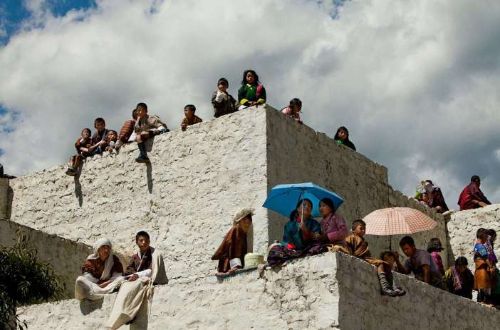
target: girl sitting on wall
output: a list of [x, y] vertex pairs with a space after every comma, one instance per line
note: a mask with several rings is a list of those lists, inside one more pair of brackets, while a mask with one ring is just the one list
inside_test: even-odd
[[243, 109], [248, 107], [265, 104], [266, 102], [266, 91], [264, 87], [260, 82], [257, 73], [253, 70], [245, 70], [243, 74], [242, 84], [238, 92], [238, 102], [240, 106], [239, 109]]
[[334, 137], [334, 141], [339, 145], [343, 145], [355, 151], [356, 151], [355, 145], [350, 141], [349, 136], [349, 132], [347, 128], [343, 126], [339, 127]]

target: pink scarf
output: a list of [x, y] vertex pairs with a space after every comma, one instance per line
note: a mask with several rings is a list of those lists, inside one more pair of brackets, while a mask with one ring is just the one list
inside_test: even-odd
[[462, 287], [460, 276], [460, 275], [455, 266], [453, 266], [451, 267], [453, 275], [453, 280], [454, 290], [457, 291], [463, 288]]

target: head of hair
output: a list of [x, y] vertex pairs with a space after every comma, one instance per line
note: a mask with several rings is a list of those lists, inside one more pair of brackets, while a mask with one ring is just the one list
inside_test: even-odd
[[480, 182], [480, 177], [477, 175], [473, 175], [471, 178], [471, 182]]
[[300, 200], [299, 200], [296, 206], [296, 210], [297, 209], [301, 206], [303, 202], [308, 202], [312, 209], [313, 206], [312, 201], [309, 199], [305, 198]]
[[466, 266], [468, 265], [468, 261], [467, 260], [464, 256], [462, 256], [458, 257], [455, 261], [455, 267], [462, 266]]
[[108, 134], [113, 133], [116, 135], [118, 135], [117, 131], [113, 130], [109, 130], [108, 133]]
[[428, 245], [427, 250], [429, 253], [434, 252], [439, 252], [443, 250], [441, 242], [439, 238], [433, 238], [429, 241]]
[[394, 258], [395, 258], [395, 256], [394, 252], [386, 250], [386, 251], [381, 252], [380, 257], [381, 261], [382, 259], [383, 261], [386, 256], [390, 256]]
[[95, 119], [94, 122], [94, 127], [97, 123], [101, 123], [105, 125], [105, 120], [101, 117], [99, 117]]
[[298, 216], [298, 212], [296, 209], [294, 210], [290, 213], [289, 218], [290, 221], [294, 221]]
[[354, 231], [358, 226], [362, 226], [366, 227], [366, 223], [362, 220], [360, 219], [356, 219], [358, 220], [354, 220], [352, 224], [351, 229]]
[[91, 129], [89, 128], [84, 128], [82, 131], [82, 132], [87, 131], [90, 136], [91, 134]]
[[223, 84], [228, 87], [229, 85], [228, 80], [225, 78], [223, 77], [219, 79], [217, 83], [217, 85]]
[[495, 230], [493, 229], [487, 229], [486, 231], [488, 235], [493, 239], [491, 240], [495, 240], [497, 235]]
[[300, 108], [302, 106], [302, 102], [301, 100], [297, 98], [292, 98], [294, 99], [290, 100], [289, 105], [292, 106], [298, 106]]
[[184, 109], [191, 110], [194, 112], [196, 111], [196, 107], [192, 104], [189, 104], [185, 105]]
[[322, 200], [321, 198], [320, 204], [321, 202], [327, 205], [332, 211], [334, 214], [336, 211], [336, 210], [335, 206], [333, 202], [330, 198], [323, 198]]
[[479, 228], [476, 232], [476, 238], [481, 238], [488, 235], [488, 231], [484, 228]]
[[254, 70], [250, 69], [248, 69], [243, 72], [242, 86], [243, 85], [247, 84], [246, 77], [248, 73], [252, 73], [253, 74], [255, 78], [255, 82], [253, 83], [257, 84], [259, 82], [259, 78], [257, 74]]
[[349, 133], [348, 129], [344, 126], [342, 126], [338, 128], [336, 133], [334, 137], [334, 140], [338, 140], [339, 138], [339, 134], [341, 130], [345, 131], [346, 135], [346, 140], [349, 140]]
[[148, 239], [149, 241], [150, 237], [149, 234], [145, 231], [139, 231], [136, 235], [135, 239], [137, 243], [139, 237], [144, 237]]
[[136, 108], [132, 110], [132, 117], [133, 119], [137, 119], [137, 108]]
[[146, 103], [142, 102], [141, 102], [137, 104], [136, 109], [140, 109], [138, 108], [141, 107], [145, 109], [147, 112], [148, 108], [148, 107]]
[[414, 247], [415, 247], [415, 243], [413, 238], [410, 236], [404, 236], [400, 241], [399, 243], [400, 247], [407, 245]]

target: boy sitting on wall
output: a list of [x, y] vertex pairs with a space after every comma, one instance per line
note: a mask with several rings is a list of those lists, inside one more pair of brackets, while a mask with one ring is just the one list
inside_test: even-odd
[[77, 172], [77, 169], [81, 166], [83, 159], [89, 155], [89, 148], [91, 145], [91, 130], [88, 128], [84, 128], [82, 131], [80, 136], [75, 143], [75, 147], [77, 151], [77, 154], [71, 157], [67, 167], [66, 174], [71, 176], [75, 176]]
[[187, 127], [188, 126], [203, 122], [201, 118], [195, 115], [196, 108], [193, 104], [189, 104], [184, 107], [184, 111], [185, 117], [182, 121], [181, 126], [182, 131], [186, 131]]
[[139, 157], [136, 158], [136, 162], [143, 163], [149, 162], [145, 142], [151, 138], [155, 136], [169, 131], [166, 125], [162, 122], [158, 116], [148, 115], [148, 106], [144, 103], [139, 103], [136, 108], [137, 110], [137, 120], [134, 128], [136, 135], [136, 140], [138, 145], [139, 151]]
[[95, 119], [94, 124], [96, 131], [92, 137], [91, 141], [91, 145], [88, 149], [90, 155], [101, 154], [105, 149], [107, 145], [106, 139], [109, 131], [106, 128], [105, 120], [99, 117]]
[[395, 260], [395, 256], [393, 252], [389, 251], [384, 252], [381, 256], [383, 260], [373, 258], [368, 248], [368, 244], [364, 238], [366, 230], [366, 223], [361, 219], [353, 221], [352, 225], [352, 233], [346, 237], [343, 246], [336, 245], [331, 249], [334, 251], [339, 251], [360, 258], [377, 267], [377, 272], [381, 288], [381, 293], [392, 297], [404, 295], [406, 292], [400, 288], [395, 287], [393, 281], [392, 270]]

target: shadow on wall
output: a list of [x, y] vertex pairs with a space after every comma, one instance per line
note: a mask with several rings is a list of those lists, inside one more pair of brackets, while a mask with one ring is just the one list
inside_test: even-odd
[[153, 188], [152, 170], [152, 166], [150, 162], [149, 162], [147, 163], [146, 164], [147, 184], [149, 193], [152, 194]]
[[83, 204], [83, 197], [81, 184], [79, 180], [81, 171], [78, 171], [76, 175], [74, 177], [75, 189], [74, 187], [75, 196], [77, 197], [80, 208]]

